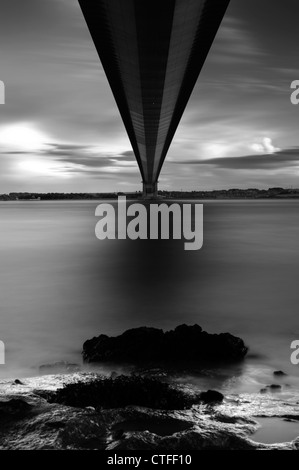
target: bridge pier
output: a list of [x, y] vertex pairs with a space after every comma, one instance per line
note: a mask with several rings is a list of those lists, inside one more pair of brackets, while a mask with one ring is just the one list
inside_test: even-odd
[[158, 182], [150, 182], [152, 183], [143, 182], [143, 198], [150, 199], [152, 199], [158, 197]]

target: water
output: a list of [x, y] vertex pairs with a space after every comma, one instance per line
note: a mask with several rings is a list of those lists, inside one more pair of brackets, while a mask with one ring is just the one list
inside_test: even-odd
[[252, 440], [257, 442], [270, 444], [277, 443], [289, 442], [295, 439], [299, 436], [299, 425], [298, 421], [294, 421], [277, 418], [260, 418], [257, 420], [261, 426], [250, 438]]
[[[192, 324], [197, 323], [210, 332], [230, 332], [243, 338], [250, 348], [250, 354], [243, 365], [219, 371], [218, 377], [187, 378], [200, 386], [211, 384], [223, 390], [254, 391], [274, 382], [286, 383], [299, 388], [299, 367], [290, 363], [290, 343], [299, 337], [298, 307], [299, 301], [298, 277], [299, 267], [299, 201], [204, 201], [204, 247], [198, 251], [184, 251], [181, 241], [149, 241], [113, 240], [99, 241], [94, 234], [96, 220], [94, 214], [98, 201], [22, 202], [0, 202], [0, 338], [6, 345], [6, 366], [0, 366], [0, 377], [22, 377], [36, 374], [40, 364], [64, 360], [79, 363], [83, 341], [101, 333], [112, 335], [121, 333], [125, 329], [144, 325], [170, 329], [182, 323]], [[280, 368], [289, 374], [286, 378], [274, 380], [272, 371]]]

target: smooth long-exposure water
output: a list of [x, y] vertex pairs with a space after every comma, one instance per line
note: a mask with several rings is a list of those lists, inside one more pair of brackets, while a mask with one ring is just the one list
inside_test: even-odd
[[144, 325], [170, 329], [182, 323], [192, 324], [197, 323], [210, 332], [229, 332], [243, 338], [250, 348], [250, 353], [244, 364], [227, 374], [222, 370], [223, 379], [217, 388], [247, 391], [259, 389], [264, 383], [270, 383], [273, 370], [282, 369], [289, 374], [287, 381], [296, 387], [299, 367], [290, 363], [290, 342], [299, 338], [299, 291], [298, 284], [299, 262], [299, 201], [229, 200], [225, 201], [204, 201], [204, 245], [200, 251], [184, 251], [181, 241], [98, 240], [95, 235], [95, 208], [101, 201], [17, 202], [0, 202], [0, 338], [6, 345], [6, 365], [0, 366], [0, 377], [18, 377], [36, 374], [40, 364], [62, 360], [78, 362], [84, 340], [102, 333], [112, 335], [120, 333], [126, 329]]

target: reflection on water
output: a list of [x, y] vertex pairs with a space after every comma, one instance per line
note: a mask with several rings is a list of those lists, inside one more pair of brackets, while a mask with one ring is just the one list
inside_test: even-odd
[[94, 232], [97, 218], [93, 215], [98, 202], [83, 201], [63, 202], [4, 202], [0, 204], [0, 274], [1, 308], [0, 338], [6, 343], [6, 366], [0, 366], [1, 375], [32, 374], [31, 368], [48, 361], [67, 360], [78, 362], [83, 340], [102, 333], [117, 335], [125, 329], [145, 325], [171, 329], [181, 323], [193, 324], [197, 323], [210, 332], [228, 331], [242, 337], [250, 347], [252, 356], [245, 362], [246, 386], [253, 382], [257, 388], [261, 384], [273, 382], [272, 370], [282, 369], [290, 374], [289, 383], [296, 384], [297, 368], [290, 363], [290, 342], [299, 338], [297, 307], [299, 298], [297, 275], [299, 264], [299, 201], [222, 201], [204, 202], [204, 245], [200, 251], [184, 251], [181, 241], [113, 240], [98, 241]]

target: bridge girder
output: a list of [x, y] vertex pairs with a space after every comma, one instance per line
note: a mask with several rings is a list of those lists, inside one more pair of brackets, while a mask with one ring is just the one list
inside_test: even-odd
[[158, 178], [167, 153], [181, 118], [214, 39], [230, 0], [78, 0], [120, 112], [139, 166], [145, 188], [153, 188], [148, 191], [156, 191]]

